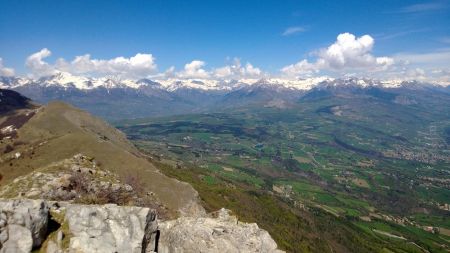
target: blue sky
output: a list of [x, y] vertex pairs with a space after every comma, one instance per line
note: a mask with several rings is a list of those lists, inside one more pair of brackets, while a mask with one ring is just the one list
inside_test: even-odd
[[[3, 60], [2, 66], [15, 69], [16, 74], [23, 74], [31, 71], [24, 64], [28, 56], [44, 48], [48, 49], [53, 53], [44, 60], [52, 65], [60, 57], [69, 62], [77, 56], [88, 54], [94, 59], [111, 59], [122, 56], [126, 58], [134, 56], [138, 53], [151, 54], [158, 71], [162, 72], [173, 66], [177, 69], [183, 69], [184, 65], [194, 60], [204, 61], [203, 68], [210, 69], [233, 64], [233, 57], [239, 58], [243, 65], [248, 62], [268, 73], [277, 73], [284, 67], [307, 58], [311, 64], [315, 62], [319, 51], [332, 45], [340, 34], [347, 32], [358, 38], [367, 34], [374, 40], [369, 55], [395, 58], [398, 54], [408, 57], [418, 54], [425, 55], [443, 51], [447, 52], [450, 47], [450, 1], [445, 0], [431, 1], [370, 0], [346, 1], [255, 1], [113, 1], [71, 1], [67, 0], [47, 1], [0, 0], [0, 56]], [[442, 58], [440, 62], [412, 63], [425, 69], [450, 67], [442, 64]], [[323, 67], [320, 71], [328, 73], [327, 67]], [[352, 72], [352, 68], [344, 68], [348, 72]]]

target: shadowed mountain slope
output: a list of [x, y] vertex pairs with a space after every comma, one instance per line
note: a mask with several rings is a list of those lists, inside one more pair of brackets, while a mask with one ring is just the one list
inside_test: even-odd
[[[1, 185], [5, 185], [18, 177], [61, 160], [70, 158], [77, 154], [82, 153], [95, 159], [96, 163], [116, 174], [123, 179], [130, 176], [135, 176], [141, 181], [145, 190], [150, 194], [154, 194], [169, 211], [171, 215], [176, 216], [178, 211], [182, 214], [194, 214], [203, 210], [197, 203], [197, 192], [188, 184], [167, 177], [160, 173], [157, 168], [138, 152], [120, 131], [110, 126], [101, 120], [85, 112], [61, 102], [52, 102], [47, 105], [36, 109], [19, 110], [8, 110], [8, 114], [2, 112], [0, 122], [11, 122], [9, 126], [2, 126], [2, 133], [11, 133], [7, 136], [3, 136], [0, 145], [0, 172], [2, 176]], [[29, 116], [17, 125], [9, 118], [14, 117], [24, 117]], [[16, 104], [24, 106], [28, 99], [19, 96]], [[10, 94], [18, 95], [15, 92]]]
[[1, 114], [6, 113], [12, 110], [21, 109], [31, 108], [35, 106], [31, 102], [28, 98], [23, 96], [19, 93], [15, 91], [3, 89], [0, 89], [0, 112]]

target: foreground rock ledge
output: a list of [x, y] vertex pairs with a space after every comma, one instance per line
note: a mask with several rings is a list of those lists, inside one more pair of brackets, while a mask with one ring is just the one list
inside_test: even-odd
[[56, 202], [40, 200], [18, 199], [0, 199], [0, 219], [0, 252], [30, 252], [34, 249], [38, 249], [42, 252], [54, 253], [61, 252], [128, 252], [132, 253], [151, 252], [156, 251], [157, 220], [155, 211], [148, 208], [125, 206], [118, 206], [114, 204], [100, 205], [86, 205], [72, 204], [65, 202]]
[[261, 229], [255, 224], [250, 224], [238, 222], [236, 217], [230, 216], [228, 210], [222, 209], [210, 217], [184, 217], [174, 220], [158, 222], [155, 210], [143, 207], [125, 206], [118, 206], [114, 204], [98, 205], [83, 205], [63, 202], [23, 199], [0, 199], [0, 253], [7, 252], [30, 252], [34, 250], [51, 253], [70, 252], [140, 253], [161, 252], [165, 253], [178, 252], [281, 252], [274, 241], [267, 232]]
[[182, 217], [178, 219], [159, 223], [160, 234], [158, 252], [165, 253], [175, 252], [179, 253], [196, 252], [221, 252], [225, 253], [240, 252], [284, 252], [277, 249], [277, 245], [267, 231], [260, 229], [256, 223], [245, 223], [239, 222], [235, 216], [231, 216], [227, 209], [222, 209], [214, 214], [215, 218], [209, 217], [191, 218], [193, 217]]

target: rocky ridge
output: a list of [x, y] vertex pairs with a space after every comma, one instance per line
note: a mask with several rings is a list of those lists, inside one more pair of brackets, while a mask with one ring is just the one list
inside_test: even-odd
[[[261, 230], [255, 225], [213, 219], [207, 215], [197, 201], [197, 194], [189, 185], [166, 178], [145, 161], [133, 147], [126, 142], [121, 133], [98, 120], [61, 104], [54, 104], [46, 107], [21, 109], [20, 113], [15, 111], [0, 119], [2, 134], [0, 141], [0, 222], [0, 252], [47, 252], [51, 253], [74, 252], [190, 252], [234, 252], [241, 242], [249, 241], [248, 245], [267, 245], [263, 249], [277, 246], [267, 232]], [[175, 220], [176, 226], [166, 226], [170, 220], [181, 216], [191, 218]], [[189, 241], [173, 240], [174, 235], [189, 239]], [[195, 242], [200, 240], [207, 242], [199, 247]], [[199, 219], [198, 227], [193, 231], [196, 218]], [[215, 231], [222, 231], [223, 237], [217, 237]], [[212, 237], [204, 236], [208, 233], [215, 233]], [[249, 247], [243, 247], [241, 251], [246, 251]], [[175, 195], [173, 199], [166, 198]]]
[[[47, 252], [51, 253], [74, 252], [241, 252], [251, 252], [253, 248], [261, 252], [274, 252], [276, 245], [272, 238], [255, 224], [240, 223], [225, 210], [220, 210], [221, 215], [207, 215], [199, 202], [198, 193], [188, 184], [166, 177], [133, 146], [121, 132], [89, 114], [62, 103], [52, 103], [46, 106], [22, 105], [11, 107], [0, 118], [0, 252]], [[14, 105], [16, 100], [1, 100]], [[188, 240], [175, 240], [174, 236]], [[198, 246], [197, 241], [205, 242]]]
[[165, 217], [165, 212], [167, 208], [155, 197], [153, 192], [145, 192], [138, 178], [132, 176], [125, 178], [125, 182], [119, 178], [117, 174], [103, 168], [97, 164], [94, 158], [82, 154], [78, 154], [71, 158], [56, 162], [42, 168], [40, 168], [26, 175], [18, 177], [11, 182], [5, 185], [0, 188], [0, 197], [7, 198], [17, 198], [44, 199], [56, 201], [65, 201], [86, 204], [102, 204], [113, 203], [121, 205], [130, 205], [150, 207], [158, 211], [160, 216]]
[[173, 252], [282, 252], [267, 232], [261, 229], [257, 225], [238, 222], [236, 217], [230, 215], [228, 210], [223, 209], [215, 214], [203, 218], [184, 217], [169, 221], [162, 221], [158, 220], [156, 211], [147, 207], [125, 206], [118, 206], [114, 204], [98, 205], [88, 205], [76, 204], [63, 201], [54, 201], [22, 199], [0, 199], [0, 252], [44, 252], [51, 253], [74, 252], [115, 252], [119, 253], [158, 252], [168, 253]]
[[198, 194], [189, 184], [169, 178], [164, 175], [126, 139], [125, 135], [101, 120], [87, 113], [60, 102], [56, 102], [38, 108], [14, 110], [0, 116], [0, 195], [7, 198], [17, 197], [38, 198], [98, 204], [111, 203], [140, 206], [150, 203], [152, 208], [158, 210], [160, 216], [165, 216], [165, 209], [174, 218], [180, 215], [193, 215], [199, 212], [202, 213], [203, 209], [198, 203]]

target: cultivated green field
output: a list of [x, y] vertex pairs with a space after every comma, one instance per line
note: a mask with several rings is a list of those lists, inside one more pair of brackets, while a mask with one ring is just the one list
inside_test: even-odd
[[126, 121], [118, 123], [119, 128], [167, 174], [191, 183], [199, 192], [207, 208], [212, 211], [225, 205], [243, 219], [256, 222], [269, 231], [283, 248], [293, 252], [316, 251], [357, 252], [447, 252], [450, 248], [450, 212], [447, 207], [450, 202], [450, 103], [448, 97], [439, 97], [429, 102], [406, 105], [394, 104], [383, 97], [334, 96], [320, 99], [305, 99], [284, 109], [265, 107], [249, 107], [234, 111]]

